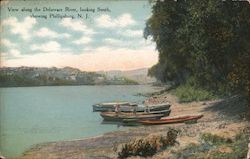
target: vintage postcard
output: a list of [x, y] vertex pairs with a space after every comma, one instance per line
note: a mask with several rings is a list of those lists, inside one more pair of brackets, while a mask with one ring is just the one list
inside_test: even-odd
[[250, 115], [249, 101], [250, 89], [249, 70], [250, 54], [250, 30], [250, 8], [249, 1], [225, 0], [205, 0], [197, 1], [175, 0], [91, 0], [4, 0], [1, 1], [0, 30], [0, 159], [121, 159], [125, 158], [180, 159], [202, 158], [217, 159], [249, 159], [250, 129], [249, 125]]

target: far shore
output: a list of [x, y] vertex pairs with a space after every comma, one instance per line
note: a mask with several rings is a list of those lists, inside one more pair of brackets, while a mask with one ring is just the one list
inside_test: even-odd
[[[69, 141], [63, 141], [38, 144], [33, 147], [21, 155], [18, 159], [40, 159], [44, 158], [48, 159], [53, 158], [86, 158], [90, 159], [109, 158], [117, 158], [117, 147], [123, 143], [126, 143], [134, 139], [144, 137], [150, 134], [165, 134], [170, 129], [175, 129], [179, 131], [179, 135], [177, 139], [179, 144], [156, 154], [151, 159], [166, 158], [170, 157], [173, 150], [180, 151], [188, 145], [192, 143], [199, 143], [199, 138], [202, 133], [212, 133], [221, 136], [225, 136], [230, 138], [234, 138], [239, 133], [246, 129], [249, 122], [241, 118], [241, 113], [244, 113], [247, 104], [238, 96], [234, 96], [229, 98], [198, 102], [184, 103], [179, 103], [177, 98], [168, 92], [164, 92], [164, 93], [153, 95], [144, 102], [147, 104], [154, 104], [168, 102], [172, 103], [170, 116], [188, 114], [202, 114], [205, 116], [195, 124], [176, 124], [166, 125], [144, 126], [132, 127], [126, 130], [112, 132], [99, 136], [82, 139], [78, 139]], [[140, 159], [140, 157], [136, 157], [136, 159]]]
[[[141, 85], [141, 86], [145, 85], [149, 85], [153, 87], [160, 88], [158, 89], [162, 89], [165, 87], [159, 86], [155, 86], [150, 83], [146, 84], [109, 84], [111, 85], [107, 84], [94, 84], [78, 85], [42, 85], [26, 86], [7, 86], [3, 87], [1, 86], [0, 88], [23, 88], [28, 87], [26, 88], [33, 87], [61, 87], [76, 86], [74, 87], [81, 86], [101, 86], [99, 87], [104, 86], [136, 86]], [[140, 94], [143, 95], [145, 94]]]

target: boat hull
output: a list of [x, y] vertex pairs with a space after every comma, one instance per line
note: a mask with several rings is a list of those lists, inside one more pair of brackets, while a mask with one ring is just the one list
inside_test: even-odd
[[103, 112], [99, 115], [101, 115], [105, 121], [116, 121], [131, 120], [131, 119], [134, 120], [143, 120], [156, 119], [160, 119], [160, 118], [165, 116], [165, 114], [135, 114], [129, 113], [131, 114], [123, 113], [119, 113], [107, 112]]
[[[169, 116], [169, 115], [171, 112], [171, 110], [169, 109], [165, 110], [156, 111], [146, 112], [120, 112], [121, 114], [126, 115], [132, 114], [137, 115], [149, 115], [152, 114], [150, 115], [157, 114], [164, 114], [164, 117]], [[115, 112], [111, 112], [109, 113], [113, 113]]]
[[154, 105], [139, 107], [137, 107], [137, 112], [150, 112], [155, 111], [168, 110], [169, 109], [171, 105], [167, 103], [168, 104]]
[[154, 120], [139, 120], [136, 122], [146, 125], [153, 125], [166, 124], [181, 123], [188, 121], [196, 120], [196, 121], [204, 116], [202, 115], [190, 115], [186, 116], [172, 117], [163, 118]]

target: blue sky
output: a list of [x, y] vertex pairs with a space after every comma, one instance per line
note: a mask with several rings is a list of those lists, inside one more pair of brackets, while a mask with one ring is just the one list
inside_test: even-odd
[[[84, 1], [80, 0], [68, 1], [43, 1], [28, 0], [24, 1], [1, 1], [1, 66], [15, 66], [62, 67], [69, 66], [78, 68], [82, 70], [92, 71], [103, 70], [127, 70], [145, 67], [150, 67], [156, 63], [158, 59], [158, 54], [155, 49], [155, 45], [152, 41], [143, 39], [143, 30], [145, 26], [146, 19], [151, 15], [151, 7], [148, 1]], [[65, 15], [69, 18], [54, 18], [55, 16], [59, 17]], [[40, 11], [34, 11], [34, 7], [40, 9]], [[65, 7], [67, 7], [72, 11], [66, 11]], [[58, 13], [50, 9], [59, 10]], [[80, 11], [81, 8], [86, 11]], [[87, 13], [86, 9], [90, 9]], [[88, 18], [86, 19], [86, 13]]]

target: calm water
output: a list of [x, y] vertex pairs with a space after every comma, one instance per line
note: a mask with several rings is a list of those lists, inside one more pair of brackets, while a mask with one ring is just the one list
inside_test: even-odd
[[39, 143], [50, 141], [69, 140], [90, 137], [100, 135], [104, 133], [124, 128], [115, 125], [101, 124], [102, 119], [97, 112], [92, 112], [92, 105], [95, 103], [116, 100], [142, 102], [145, 98], [141, 96], [135, 96], [135, 94], [155, 91], [153, 87], [142, 85], [135, 86], [68, 86], [46, 87], [29, 87], [7, 88], [0, 88], [0, 152], [4, 155], [10, 157], [19, 155], [33, 145]]

